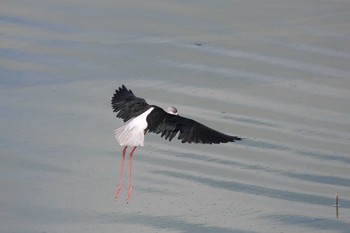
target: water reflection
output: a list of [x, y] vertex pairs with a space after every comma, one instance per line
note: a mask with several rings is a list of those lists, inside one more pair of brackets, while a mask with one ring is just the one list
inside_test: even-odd
[[196, 223], [192, 223], [183, 219], [183, 217], [159, 216], [155, 216], [144, 214], [120, 215], [122, 214], [111, 214], [100, 216], [100, 218], [104, 219], [108, 219], [112, 222], [118, 223], [122, 222], [123, 223], [143, 225], [152, 227], [156, 229], [164, 229], [170, 231], [174, 230], [177, 231], [189, 233], [207, 233], [211, 232], [234, 233], [256, 233], [255, 231], [243, 230], [233, 228], [229, 228], [217, 226], [211, 226], [205, 223], [201, 224]]
[[[205, 185], [216, 188], [229, 190], [232, 191], [252, 194], [257, 195], [261, 195], [272, 198], [285, 200], [299, 202], [307, 204], [312, 204], [324, 206], [329, 206], [331, 202], [335, 199], [315, 194], [299, 193], [297, 192], [270, 188], [246, 183], [235, 182], [235, 181], [220, 180], [207, 177], [198, 176], [187, 174], [184, 172], [165, 171], [161, 170], [158, 170], [153, 172], [155, 173], [174, 178], [189, 180], [200, 184]], [[346, 200], [342, 201], [344, 208], [350, 208], [350, 201]]]

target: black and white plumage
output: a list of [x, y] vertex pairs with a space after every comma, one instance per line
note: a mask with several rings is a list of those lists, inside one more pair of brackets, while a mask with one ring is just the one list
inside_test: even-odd
[[212, 129], [194, 120], [187, 118], [178, 115], [176, 108], [170, 107], [165, 110], [155, 105], [150, 105], [142, 98], [136, 97], [131, 90], [129, 90], [123, 85], [116, 90], [111, 102], [113, 111], [117, 113], [117, 117], [123, 119], [124, 123], [123, 125], [115, 130], [115, 137], [121, 146], [124, 146], [123, 152], [122, 167], [117, 191], [116, 198], [120, 195], [124, 164], [125, 154], [128, 146], [132, 146], [133, 148], [130, 154], [130, 181], [128, 197], [127, 201], [130, 201], [132, 189], [132, 156], [137, 146], [144, 146], [144, 135], [148, 132], [159, 134], [164, 138], [170, 141], [177, 135], [179, 140], [183, 143], [191, 143], [214, 144], [239, 141], [242, 138], [235, 136], [231, 136]]
[[[170, 112], [170, 108], [176, 111], [175, 107], [169, 107], [168, 112], [157, 106], [148, 104], [144, 99], [136, 97], [131, 90], [128, 90], [124, 85], [118, 89], [117, 89], [112, 99], [112, 105], [113, 111], [118, 113], [117, 117], [122, 118], [126, 123], [115, 131], [118, 142], [124, 146], [143, 146], [144, 142], [144, 137], [139, 136], [138, 140], [132, 140], [127, 137], [126, 134], [135, 135], [136, 133], [136, 129], [142, 131], [142, 135], [147, 132], [152, 132], [158, 134], [170, 141], [178, 134], [178, 138], [183, 143], [191, 143], [214, 144], [232, 142], [242, 139], [240, 137], [227, 135], [210, 128], [194, 120], [180, 116], [175, 112]], [[144, 120], [146, 120], [146, 124], [142, 124]], [[137, 124], [143, 127], [136, 127]], [[129, 144], [125, 142], [131, 142]]]

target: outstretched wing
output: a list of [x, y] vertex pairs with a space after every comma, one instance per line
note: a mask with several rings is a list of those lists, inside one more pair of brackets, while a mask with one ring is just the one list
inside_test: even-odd
[[146, 101], [142, 98], [140, 98], [136, 97], [130, 89], [128, 90], [123, 84], [122, 87], [120, 87], [116, 90], [114, 95], [113, 96], [111, 101], [113, 112], [119, 113], [116, 116], [124, 120], [124, 122], [128, 121], [130, 119], [134, 116], [142, 113], [147, 106], [149, 106]]
[[183, 143], [192, 143], [213, 144], [232, 142], [237, 141], [242, 139], [240, 137], [227, 135], [210, 128], [194, 120], [183, 117], [176, 115], [170, 114], [166, 112], [162, 109], [154, 105], [154, 110], [147, 116], [148, 128], [145, 130], [158, 134], [160, 133], [165, 139], [171, 141], [178, 133], [178, 139]]

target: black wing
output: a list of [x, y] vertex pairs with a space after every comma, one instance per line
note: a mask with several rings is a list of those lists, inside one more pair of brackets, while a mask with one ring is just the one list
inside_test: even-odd
[[114, 112], [118, 113], [116, 117], [122, 118], [125, 122], [127, 121], [136, 115], [140, 114], [149, 106], [145, 100], [141, 98], [136, 97], [130, 89], [128, 90], [123, 84], [121, 88], [120, 86], [115, 92], [114, 96], [113, 96], [111, 101], [112, 107]]
[[156, 106], [151, 106], [155, 108], [147, 117], [148, 127], [146, 130], [157, 134], [161, 133], [161, 136], [170, 141], [178, 134], [178, 139], [183, 143], [192, 143], [213, 144], [232, 142], [237, 141], [242, 139], [239, 137], [227, 135], [210, 128], [194, 120], [183, 117], [176, 115], [170, 114], [166, 112], [162, 109]]

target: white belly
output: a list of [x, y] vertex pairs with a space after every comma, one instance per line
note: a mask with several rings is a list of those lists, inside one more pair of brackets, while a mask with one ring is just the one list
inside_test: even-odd
[[120, 127], [116, 129], [115, 130], [115, 137], [121, 146], [143, 146], [144, 144], [144, 132], [148, 125], [146, 119], [148, 115], [154, 108], [155, 107], [152, 107], [140, 115], [136, 117], [131, 119], [123, 124], [124, 125]]

